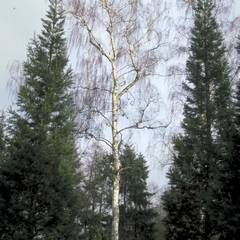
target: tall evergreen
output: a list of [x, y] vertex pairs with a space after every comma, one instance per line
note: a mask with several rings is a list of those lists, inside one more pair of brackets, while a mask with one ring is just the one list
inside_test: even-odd
[[10, 126], [8, 134], [7, 150], [8, 154], [1, 167], [0, 172], [0, 239], [13, 239], [17, 240], [24, 239], [28, 240], [35, 239], [77, 239], [77, 229], [76, 218], [78, 214], [78, 195], [76, 190], [79, 178], [76, 172], [77, 162], [74, 137], [75, 127], [73, 109], [73, 96], [71, 92], [72, 84], [72, 70], [67, 66], [68, 60], [66, 53], [66, 40], [64, 36], [64, 16], [61, 7], [61, 0], [50, 0], [49, 10], [46, 15], [46, 19], [42, 20], [43, 26], [41, 34], [33, 38], [28, 47], [27, 61], [23, 63], [25, 82], [18, 92], [17, 110], [11, 112]]
[[166, 212], [165, 220], [166, 230], [166, 239], [178, 239], [211, 240], [214, 236], [218, 237], [225, 234], [224, 229], [227, 228], [226, 224], [221, 218], [219, 209], [221, 204], [218, 197], [222, 190], [220, 178], [223, 164], [230, 155], [231, 147], [231, 140], [230, 142], [232, 113], [231, 106], [231, 93], [228, 64], [225, 55], [225, 49], [219, 27], [213, 14], [214, 5], [212, 0], [198, 0], [195, 10], [195, 24], [192, 30], [192, 35], [190, 49], [190, 54], [186, 66], [187, 80], [183, 87], [187, 94], [187, 98], [184, 108], [184, 119], [182, 123], [183, 133], [174, 139], [175, 153], [173, 160], [173, 164], [166, 175], [169, 179], [169, 189], [164, 193], [163, 200], [164, 208]]
[[147, 182], [149, 170], [146, 164], [146, 160], [144, 159], [143, 155], [137, 155], [131, 147], [126, 146], [120, 156], [121, 165], [122, 169], [120, 176], [120, 206], [119, 204], [120, 211], [120, 240], [128, 239], [135, 240], [133, 239], [144, 240], [152, 240], [156, 239], [156, 232], [155, 221], [158, 214], [155, 211], [152, 207], [150, 203], [150, 198], [153, 194], [148, 192], [147, 187]]
[[[232, 135], [232, 139], [233, 147], [231, 153], [231, 155], [225, 163], [224, 163], [221, 174], [221, 180], [223, 187], [220, 197], [222, 201], [221, 200], [221, 205], [222, 219], [227, 223], [228, 227], [226, 230], [226, 234], [221, 239], [228, 239], [235, 240], [239, 239], [240, 231], [240, 194], [239, 190], [240, 182], [240, 157], [239, 159], [240, 153], [240, 82], [238, 82], [237, 87], [238, 88], [236, 93], [234, 96], [234, 108], [234, 131]], [[240, 57], [240, 37], [237, 49]]]

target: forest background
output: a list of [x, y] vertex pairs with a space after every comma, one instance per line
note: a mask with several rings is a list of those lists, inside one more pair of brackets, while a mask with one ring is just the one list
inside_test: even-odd
[[[0, 54], [1, 58], [0, 62], [0, 109], [5, 109], [13, 105], [16, 100], [16, 93], [19, 83], [16, 77], [16, 80], [11, 79], [10, 71], [14, 70], [19, 73], [19, 62], [26, 60], [26, 47], [34, 33], [39, 34], [41, 30], [41, 18], [44, 18], [46, 11], [48, 8], [48, 1], [44, 0], [7, 0], [0, 0], [0, 29], [1, 35]], [[168, 159], [168, 157], [162, 145], [158, 146], [158, 150], [152, 156], [152, 152], [147, 151], [148, 141], [147, 142], [148, 137], [143, 135], [132, 140], [137, 153], [141, 152], [146, 158], [150, 170], [149, 177], [149, 182], [154, 181], [161, 187], [166, 186], [167, 181], [165, 177], [168, 164], [163, 168], [162, 167]], [[180, 87], [183, 79], [179, 76], [174, 79], [164, 78], [160, 79], [160, 90], [164, 108], [169, 109], [171, 108], [168, 94], [170, 93], [174, 84]], [[235, 1], [235, 6], [232, 12], [229, 16], [229, 20], [240, 15], [240, 0]], [[181, 116], [176, 114], [175, 119], [171, 120], [171, 123], [168, 129], [174, 129], [178, 132]], [[172, 140], [168, 139], [160, 139], [160, 143], [167, 144]], [[70, 57], [70, 63], [74, 68], [76, 63], [73, 58]], [[174, 18], [183, 13], [174, 10]], [[179, 108], [176, 112], [181, 109], [182, 106], [178, 106]], [[169, 133], [175, 130], [169, 130]]]

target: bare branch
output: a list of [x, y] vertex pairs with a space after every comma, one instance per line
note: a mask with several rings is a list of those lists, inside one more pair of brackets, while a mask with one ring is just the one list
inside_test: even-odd
[[103, 142], [111, 148], [112, 148], [112, 143], [106, 139], [101, 137], [96, 136], [90, 133], [88, 133], [88, 136], [92, 138], [94, 138], [97, 142], [101, 141], [99, 142]]
[[[168, 36], [168, 32], [164, 26], [164, 15], [165, 7], [161, 8], [159, 2], [157, 7], [151, 3], [147, 4], [140, 0], [118, 0], [114, 1], [106, 0], [94, 0], [90, 2], [86, 0], [64, 0], [67, 2], [66, 9], [70, 23], [74, 22], [71, 34], [69, 45], [70, 49], [76, 49], [77, 56], [79, 57], [79, 67], [80, 71], [77, 85], [76, 86], [78, 98], [76, 108], [80, 110], [78, 119], [79, 123], [79, 130], [80, 134], [105, 143], [112, 149], [114, 160], [114, 172], [117, 173], [113, 182], [113, 235], [112, 239], [118, 240], [118, 220], [119, 210], [118, 206], [119, 178], [120, 165], [119, 158], [119, 146], [121, 141], [124, 141], [122, 132], [132, 129], [148, 129], [153, 130], [165, 127], [159, 119], [159, 94], [157, 94], [157, 87], [150, 83], [150, 79], [165, 74], [160, 74], [157, 70], [160, 62], [172, 58], [166, 53], [173, 53], [164, 49], [167, 45], [167, 40], [161, 40]], [[105, 131], [109, 134], [104, 135]]]
[[148, 125], [150, 126], [146, 125], [140, 126], [142, 123], [143, 122], [138, 122], [140, 123], [136, 123], [135, 125], [128, 126], [123, 128], [118, 132], [121, 133], [124, 131], [131, 129], [135, 129], [139, 130], [144, 129], [153, 130], [161, 128], [167, 128], [170, 124], [172, 122], [170, 122], [167, 124], [166, 125], [160, 124], [157, 126], [152, 126]]

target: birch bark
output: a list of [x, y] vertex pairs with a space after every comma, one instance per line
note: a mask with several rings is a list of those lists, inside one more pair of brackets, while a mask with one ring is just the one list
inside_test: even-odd
[[[104, 0], [87, 1], [81, 0], [66, 0], [66, 11], [70, 18], [70, 24], [72, 28], [70, 39], [70, 49], [76, 49], [78, 53], [80, 69], [78, 91], [79, 102], [77, 104], [79, 116], [80, 134], [84, 135], [97, 141], [102, 141], [108, 145], [112, 152], [114, 160], [114, 174], [112, 198], [112, 213], [113, 217], [112, 228], [112, 240], [119, 240], [119, 176], [121, 169], [119, 157], [119, 151], [120, 143], [124, 142], [125, 132], [135, 129], [157, 129], [163, 126], [162, 121], [159, 120], [159, 111], [160, 98], [158, 90], [150, 80], [153, 76], [159, 75], [156, 70], [159, 64], [167, 59], [166, 53], [171, 51], [162, 48], [163, 43], [166, 39], [168, 34], [164, 27], [165, 9], [164, 0], [156, 6], [152, 3], [147, 4], [143, 1], [139, 0], [114, 0], [116, 1]], [[104, 131], [108, 131], [108, 133], [111, 137], [104, 135]]]

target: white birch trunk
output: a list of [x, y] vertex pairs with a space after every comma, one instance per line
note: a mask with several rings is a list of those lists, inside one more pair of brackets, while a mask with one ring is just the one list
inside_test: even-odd
[[[118, 128], [118, 112], [119, 108], [118, 103], [119, 105], [118, 94], [119, 82], [117, 77], [116, 68], [116, 61], [112, 60], [111, 62], [114, 81], [114, 87], [112, 97], [112, 148], [114, 163], [114, 175], [113, 190], [112, 209], [113, 213], [112, 231], [112, 235], [111, 239], [114, 240], [119, 240], [119, 192], [120, 186], [119, 187], [120, 174], [119, 176], [120, 170], [119, 149]], [[112, 48], [115, 55], [115, 45], [113, 39], [113, 34], [112, 37]]]
[[[158, 118], [159, 107], [152, 108], [152, 104], [158, 106], [159, 99], [155, 98], [158, 94], [155, 89], [149, 81], [149, 77], [156, 74], [155, 69], [162, 58], [162, 54], [160, 50], [162, 34], [161, 30], [157, 31], [160, 25], [162, 16], [163, 9], [150, 4], [145, 5], [143, 1], [136, 0], [126, 1], [120, 0], [116, 1], [102, 0], [89, 1], [75, 0], [66, 0], [68, 13], [75, 18], [72, 36], [72, 48], [75, 48], [75, 44], [81, 46], [79, 53], [84, 54], [87, 50], [90, 55], [89, 59], [83, 57], [81, 65], [80, 88], [86, 89], [81, 96], [80, 106], [78, 112], [81, 113], [80, 125], [83, 130], [83, 134], [98, 141], [104, 142], [111, 148], [113, 156], [114, 173], [112, 199], [112, 214], [113, 216], [111, 240], [119, 240], [119, 207], [120, 173], [121, 169], [119, 157], [119, 152], [120, 136], [122, 141], [124, 136], [123, 132], [136, 129], [157, 129], [162, 126], [162, 122]], [[109, 140], [100, 133], [106, 126], [110, 127], [112, 135]], [[130, 90], [142, 80], [142, 87], [138, 86], [139, 96], [135, 96], [135, 92]], [[152, 116], [147, 116], [149, 112]], [[98, 118], [103, 120], [98, 122]], [[95, 127], [91, 128], [90, 124]]]

